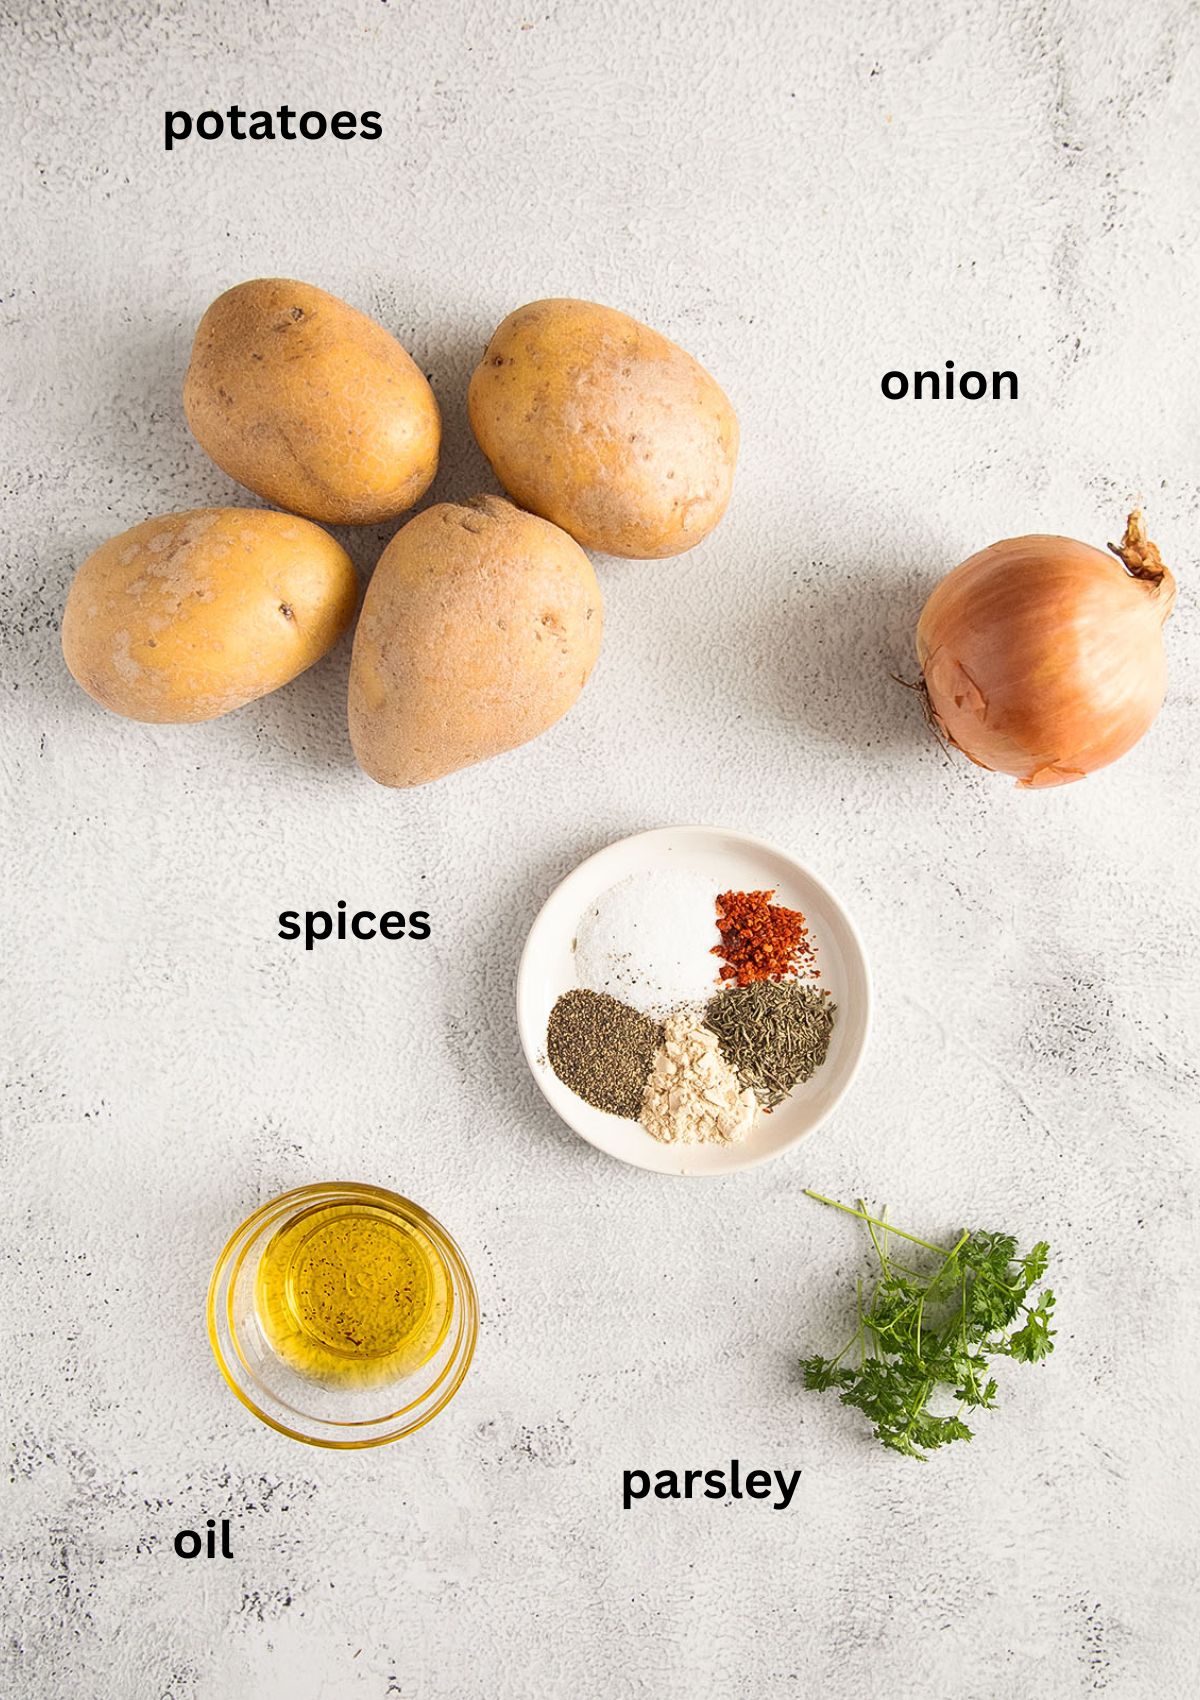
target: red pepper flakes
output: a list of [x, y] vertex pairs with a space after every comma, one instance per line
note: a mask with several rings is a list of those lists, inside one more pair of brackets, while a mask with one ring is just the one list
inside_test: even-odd
[[717, 897], [717, 926], [722, 940], [712, 951], [725, 961], [718, 975], [722, 983], [744, 986], [757, 981], [778, 980], [796, 976], [802, 968], [817, 978], [820, 972], [811, 966], [815, 952], [808, 935], [804, 914], [772, 903], [773, 890], [724, 893]]

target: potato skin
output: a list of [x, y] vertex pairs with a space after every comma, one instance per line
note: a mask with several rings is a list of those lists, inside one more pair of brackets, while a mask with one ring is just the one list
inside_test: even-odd
[[399, 788], [423, 784], [527, 742], [549, 728], [574, 704], [598, 656], [602, 630], [602, 598], [590, 560], [564, 531], [496, 497], [486, 495], [466, 504], [437, 504], [402, 527], [385, 551], [369, 584], [355, 638], [349, 689], [350, 736], [358, 763], [378, 783]]
[[440, 412], [426, 378], [399, 342], [369, 317], [314, 286], [285, 279], [259, 279], [236, 286], [214, 300], [200, 321], [184, 386], [184, 410], [196, 440], [223, 471], [270, 503], [327, 524], [366, 524], [389, 520], [410, 508], [424, 493], [436, 474], [441, 432]]
[[350, 558], [337, 542], [318, 527], [295, 516], [250, 509], [196, 509], [149, 519], [103, 544], [79, 567], [67, 598], [61, 634], [65, 664], [81, 687], [101, 705], [129, 719], [157, 723], [199, 722], [221, 716], [285, 684], [322, 657], [348, 628], [357, 598], [357, 582]]
[[612, 555], [645, 558], [672, 556], [698, 544], [721, 519], [730, 498], [739, 440], [738, 420], [724, 392], [696, 360], [660, 334], [620, 311], [579, 300], [551, 298], [519, 308], [500, 324], [470, 382], [468, 403], [471, 426], [499, 481], [516, 502], [567, 530], [583, 546]]

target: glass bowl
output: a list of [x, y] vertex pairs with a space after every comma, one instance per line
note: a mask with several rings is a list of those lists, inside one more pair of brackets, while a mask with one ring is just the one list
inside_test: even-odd
[[219, 1370], [238, 1399], [267, 1425], [299, 1441], [330, 1448], [355, 1449], [384, 1444], [416, 1431], [438, 1414], [458, 1391], [474, 1353], [479, 1309], [472, 1277], [459, 1249], [441, 1224], [411, 1201], [384, 1189], [347, 1181], [299, 1187], [265, 1203], [236, 1230], [219, 1256], [209, 1288], [206, 1326]]

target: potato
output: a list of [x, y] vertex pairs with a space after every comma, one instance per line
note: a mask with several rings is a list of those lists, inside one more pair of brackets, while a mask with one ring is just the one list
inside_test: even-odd
[[322, 657], [349, 626], [358, 594], [352, 562], [337, 542], [317, 526], [289, 515], [246, 508], [195, 509], [149, 519], [105, 543], [80, 566], [69, 592], [62, 627], [62, 650], [71, 675], [97, 702], [123, 716], [146, 722], [197, 722], [221, 716], [285, 684]]
[[550, 298], [518, 309], [500, 324], [469, 384], [469, 416], [476, 438], [501, 483], [515, 501], [559, 525], [586, 547], [617, 556], [660, 557], [681, 553], [701, 541], [720, 520], [730, 498], [739, 439], [737, 417], [721, 388], [691, 356], [656, 332], [619, 311], [578, 300]]
[[184, 388], [184, 410], [195, 438], [223, 471], [271, 503], [326, 523], [366, 524], [390, 520], [412, 506], [424, 493], [436, 474], [441, 430], [439, 410], [427, 380], [400, 343], [372, 319], [316, 287], [283, 279], [260, 279], [229, 289], [207, 309], [197, 331]]
[[355, 638], [349, 689], [350, 736], [359, 765], [384, 785], [405, 787], [423, 784], [527, 742], [553, 725], [574, 703], [599, 653], [603, 602], [588, 557], [562, 530], [491, 495], [465, 504], [441, 504], [425, 510], [399, 531], [381, 557], [368, 589]]

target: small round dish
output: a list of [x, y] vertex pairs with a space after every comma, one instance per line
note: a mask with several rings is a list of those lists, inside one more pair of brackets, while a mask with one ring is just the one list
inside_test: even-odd
[[[207, 1331], [219, 1369], [237, 1398], [266, 1424], [291, 1438], [321, 1447], [349, 1450], [381, 1445], [417, 1431], [445, 1407], [461, 1385], [473, 1356], [478, 1324], [478, 1305], [471, 1274], [454, 1240], [432, 1216], [402, 1196], [370, 1185], [337, 1182], [301, 1187], [268, 1201], [243, 1222], [220, 1253], [210, 1284], [207, 1305]], [[289, 1364], [268, 1332], [260, 1275], [280, 1249], [295, 1245], [294, 1264], [312, 1270], [314, 1242], [320, 1257], [342, 1219], [365, 1220], [382, 1244], [419, 1246], [437, 1280], [437, 1315], [432, 1324], [427, 1317], [419, 1364], [404, 1364], [395, 1355], [368, 1381], [348, 1362], [357, 1382], [327, 1373], [335, 1350], [314, 1334], [303, 1344], [311, 1351], [314, 1339], [324, 1373], [305, 1373]], [[331, 1287], [328, 1260], [319, 1265], [325, 1293], [338, 1295], [336, 1269]]]
[[[866, 957], [857, 930], [841, 903], [813, 873], [781, 849], [759, 839], [717, 828], [684, 826], [647, 831], [616, 842], [584, 861], [553, 892], [530, 928], [517, 977], [517, 1013], [522, 1046], [533, 1076], [550, 1105], [573, 1130], [608, 1155], [640, 1168], [671, 1175], [721, 1175], [775, 1158], [798, 1143], [827, 1119], [850, 1086], [865, 1048], [870, 1025], [871, 989]], [[572, 947], [580, 917], [597, 898], [628, 876], [671, 868], [711, 876], [714, 891], [776, 888], [779, 903], [804, 911], [817, 950], [822, 986], [830, 992], [838, 1011], [825, 1063], [780, 1106], [759, 1118], [746, 1141], [735, 1144], [671, 1145], [657, 1141], [636, 1122], [593, 1108], [558, 1079], [546, 1056], [547, 1023], [557, 997], [577, 984]]]

